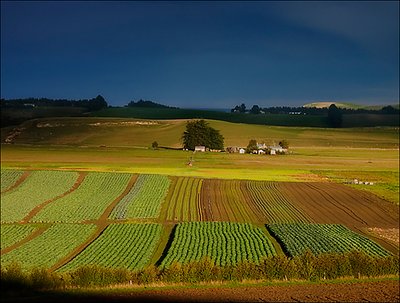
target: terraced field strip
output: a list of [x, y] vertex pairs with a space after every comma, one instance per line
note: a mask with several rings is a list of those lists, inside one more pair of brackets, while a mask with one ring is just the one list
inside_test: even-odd
[[296, 208], [281, 192], [278, 187], [278, 182], [249, 181], [246, 181], [246, 187], [251, 199], [259, 213], [263, 215], [264, 222], [276, 223], [303, 222], [313, 222], [312, 218], [305, 213], [300, 209]]
[[173, 262], [186, 263], [197, 260], [207, 256], [211, 258], [217, 265], [233, 265], [244, 260], [259, 262], [260, 259], [267, 256], [276, 255], [275, 249], [262, 230], [247, 223], [215, 222], [187, 222], [178, 224], [170, 247], [167, 252], [165, 257], [161, 262], [161, 267], [169, 267]]
[[77, 189], [80, 185], [84, 179], [87, 174], [88, 173], [82, 172], [80, 172], [78, 178], [73, 186], [66, 192], [52, 199], [46, 201], [37, 206], [32, 210], [30, 212], [22, 221], [21, 223], [27, 223], [38, 213], [45, 207], [52, 202], [67, 195]]
[[35, 230], [34, 226], [27, 225], [13, 224], [2, 224], [0, 230], [0, 249], [3, 250], [21, 241]]
[[128, 185], [131, 178], [131, 174], [113, 173], [106, 173], [90, 172], [85, 178], [81, 184], [76, 190], [65, 196], [52, 202], [45, 207], [35, 216], [31, 220], [31, 222], [66, 222], [73, 223], [82, 222], [88, 220], [98, 220], [110, 204], [118, 197], [122, 194]]
[[132, 189], [116, 206], [110, 215], [111, 219], [145, 218], [157, 218], [160, 214], [161, 205], [165, 198], [170, 184], [170, 181], [167, 176], [159, 175], [139, 175], [135, 184]]
[[74, 172], [48, 171], [33, 171], [25, 181], [13, 191], [9, 191], [1, 195], [1, 222], [17, 222], [22, 220], [36, 207], [45, 202], [63, 194], [71, 189], [78, 177], [78, 173]]
[[[43, 226], [41, 226], [36, 229], [31, 233], [19, 241], [1, 250], [1, 255], [6, 254], [24, 245], [34, 239], [38, 237], [43, 233], [50, 227], [46, 225]], [[4, 225], [2, 223], [1, 227], [2, 229]]]
[[278, 187], [286, 198], [297, 208], [300, 209], [317, 223], [339, 223], [350, 227], [354, 226], [361, 227], [399, 228], [399, 211], [397, 206], [379, 198], [379, 197], [356, 190], [343, 185], [331, 183], [298, 183], [280, 182]]
[[201, 199], [201, 207], [200, 212], [203, 221], [219, 221], [242, 222], [260, 222], [260, 219], [257, 214], [255, 209], [249, 202], [249, 198], [247, 194], [242, 191], [243, 190], [242, 181], [238, 180], [226, 180], [204, 179], [202, 184], [200, 197]]
[[[12, 170], [1, 170], [1, 178], [0, 176], [1, 184], [1, 193], [11, 190], [23, 182], [29, 174], [28, 172]], [[25, 176], [24, 177], [24, 178], [21, 177]], [[19, 181], [18, 183], [16, 182]]]
[[314, 224], [292, 223], [286, 224], [268, 224], [267, 227], [271, 234], [277, 238], [279, 242], [283, 244], [283, 249], [287, 252], [289, 256], [297, 256], [309, 249], [313, 254], [332, 253], [342, 253], [356, 250], [364, 252], [373, 256], [389, 256], [390, 253], [373, 241], [350, 230], [344, 226], [339, 224]]
[[163, 216], [164, 221], [197, 221], [201, 219], [199, 217], [200, 193], [203, 180], [198, 178], [180, 177], [171, 177], [172, 180], [161, 215]]
[[44, 267], [48, 268], [52, 266], [76, 247], [87, 239], [93, 232], [95, 228], [95, 225], [79, 224], [68, 224], [62, 223], [53, 225], [38, 236], [25, 243], [17, 248], [12, 250], [7, 253], [2, 254], [1, 261], [1, 265], [16, 261], [20, 263], [22, 267], [27, 269], [35, 267]]
[[62, 271], [68, 271], [84, 265], [98, 265], [106, 267], [123, 268], [133, 270], [142, 268], [148, 264], [160, 239], [162, 229], [162, 225], [153, 223], [147, 224], [128, 224], [110, 224], [99, 237], [70, 262], [60, 269]]
[[77, 247], [67, 255], [58, 262], [49, 269], [53, 271], [62, 267], [73, 259], [90, 245], [94, 241], [100, 236], [110, 223], [107, 219], [116, 205], [127, 195], [135, 183], [136, 179], [137, 179], [137, 175], [132, 175], [128, 184], [124, 192], [113, 201], [105, 210], [98, 220], [93, 220], [92, 224], [96, 224], [96, 230], [87, 240]]

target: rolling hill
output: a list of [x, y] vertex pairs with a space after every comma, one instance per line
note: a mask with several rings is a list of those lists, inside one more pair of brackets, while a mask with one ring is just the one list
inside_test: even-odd
[[[7, 142], [17, 144], [52, 145], [88, 146], [133, 147], [150, 147], [153, 141], [157, 141], [160, 147], [178, 148], [182, 147], [181, 139], [187, 120], [183, 119], [177, 120], [151, 120], [120, 118], [75, 118], [46, 118], [27, 121], [17, 128], [2, 128], [1, 135], [1, 142]], [[207, 120], [213, 128], [220, 130], [225, 139], [225, 146], [247, 146], [250, 139], [255, 139], [259, 142], [264, 142], [268, 144], [277, 144], [280, 140], [287, 139], [292, 147], [306, 147], [310, 146], [333, 147], [398, 148], [398, 128], [350, 128], [340, 129], [305, 127], [286, 127], [233, 123], [216, 120]]]

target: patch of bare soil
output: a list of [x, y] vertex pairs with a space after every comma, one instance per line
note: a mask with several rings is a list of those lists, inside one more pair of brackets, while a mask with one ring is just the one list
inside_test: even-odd
[[399, 291], [399, 281], [385, 281], [367, 282], [334, 284], [292, 285], [260, 286], [245, 286], [231, 287], [199, 288], [152, 289], [148, 290], [145, 289], [128, 291], [117, 291], [112, 294], [81, 294], [77, 295], [65, 294], [43, 295], [24, 299], [20, 298], [15, 301], [22, 302], [56, 302], [60, 303], [65, 302], [128, 302], [399, 302], [400, 298]]
[[368, 228], [368, 231], [371, 232], [380, 237], [386, 239], [395, 243], [399, 246], [399, 228], [391, 228], [387, 229], [374, 227], [375, 228]]

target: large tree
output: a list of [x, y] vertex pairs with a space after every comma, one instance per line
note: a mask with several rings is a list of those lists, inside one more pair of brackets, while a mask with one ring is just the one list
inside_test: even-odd
[[328, 119], [331, 126], [335, 128], [340, 128], [342, 125], [342, 113], [340, 109], [334, 104], [331, 104], [328, 110]]
[[213, 149], [222, 150], [224, 147], [224, 138], [219, 131], [209, 126], [209, 124], [204, 120], [197, 120], [193, 121], [187, 121], [186, 129], [182, 136], [184, 148], [190, 150], [194, 150], [195, 146], [205, 146], [206, 148]]

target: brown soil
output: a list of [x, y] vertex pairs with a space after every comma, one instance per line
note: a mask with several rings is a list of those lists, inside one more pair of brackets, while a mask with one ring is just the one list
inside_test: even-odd
[[61, 198], [69, 194], [74, 191], [80, 186], [84, 179], [87, 174], [88, 173], [80, 172], [78, 177], [74, 184], [69, 190], [62, 194], [56, 197], [46, 201], [37, 206], [32, 210], [30, 212], [21, 222], [22, 223], [27, 223], [38, 213], [45, 207], [49, 204], [56, 200]]
[[20, 185], [29, 177], [30, 173], [29, 171], [25, 171], [17, 181], [11, 186], [5, 189], [5, 190], [1, 192], [2, 194], [12, 190]]
[[200, 198], [200, 210], [202, 221], [220, 221], [243, 222], [250, 222], [259, 223], [263, 221], [258, 211], [250, 201], [250, 198], [242, 181], [236, 180], [228, 180], [204, 179], [202, 184]]
[[27, 298], [26, 302], [69, 302], [73, 301], [78, 302], [399, 302], [400, 298], [399, 291], [399, 282], [391, 280], [389, 281], [357, 282], [353, 283], [327, 284], [296, 285], [250, 286], [224, 287], [226, 286], [201, 288], [149, 289], [132, 289], [132, 291], [125, 289], [121, 291], [116, 290], [113, 294], [93, 294], [77, 295], [59, 294], [51, 296], [31, 297]]
[[349, 227], [368, 228], [368, 227], [395, 228], [399, 228], [399, 212], [398, 207], [374, 195], [370, 194], [347, 187], [343, 185], [330, 183], [278, 183], [279, 188], [284, 194], [296, 207], [304, 212], [308, 215], [317, 223], [336, 223], [343, 224]]

